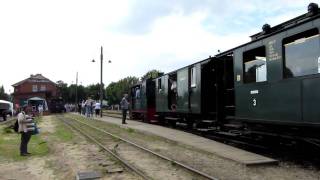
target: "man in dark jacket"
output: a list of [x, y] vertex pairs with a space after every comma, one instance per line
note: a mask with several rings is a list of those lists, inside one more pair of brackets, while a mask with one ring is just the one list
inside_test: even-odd
[[122, 124], [127, 124], [126, 121], [127, 112], [129, 107], [129, 103], [127, 99], [127, 96], [129, 95], [125, 94], [124, 95], [124, 96], [121, 101], [120, 103], [122, 111]]

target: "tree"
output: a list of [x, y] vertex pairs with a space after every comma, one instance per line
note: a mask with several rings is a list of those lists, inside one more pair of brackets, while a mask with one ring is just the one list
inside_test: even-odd
[[6, 94], [3, 86], [1, 86], [0, 89], [0, 98], [1, 100], [5, 100], [9, 101], [10, 100], [10, 96], [7, 94]]
[[[98, 100], [100, 97], [100, 84], [93, 84], [85, 87], [81, 85], [76, 86], [75, 84], [68, 85], [62, 81], [58, 81], [57, 83], [57, 87], [58, 85], [60, 95], [65, 102], [68, 103], [74, 103], [76, 98], [75, 97], [76, 93], [75, 93], [77, 88], [78, 101], [86, 100], [89, 97], [94, 98], [92, 99]], [[104, 95], [103, 94], [105, 100], [105, 93]]]
[[110, 83], [106, 89], [107, 98], [110, 104], [119, 104], [120, 101], [123, 96], [123, 94], [128, 93], [129, 93], [130, 87], [137, 83], [140, 80], [136, 77], [132, 77], [130, 76], [115, 82]]
[[63, 81], [62, 82], [61, 80], [56, 82], [57, 84], [58, 90], [59, 88], [59, 93], [63, 100], [67, 102], [68, 102], [69, 98], [69, 91], [68, 84], [63, 82]]
[[[87, 93], [87, 95], [91, 97], [92, 99], [99, 100], [100, 98], [100, 83], [96, 83], [98, 84], [93, 84], [86, 87]], [[103, 94], [103, 99], [105, 99], [105, 94]]]
[[148, 71], [147, 73], [143, 75], [140, 79], [143, 80], [151, 78], [155, 78], [159, 76], [164, 74], [164, 73], [158, 70], [153, 69], [153, 70]]

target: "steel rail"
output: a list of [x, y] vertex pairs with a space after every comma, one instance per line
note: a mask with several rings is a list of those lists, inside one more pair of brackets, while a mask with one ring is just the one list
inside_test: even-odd
[[1, 121], [0, 124], [1, 125], [10, 124], [8, 123], [14, 122], [15, 119], [16, 121], [16, 118], [12, 117], [10, 118], [5, 121]]
[[165, 156], [148, 149], [139, 145], [135, 143], [120, 137], [104, 130], [91, 125], [80, 121], [74, 118], [70, 117], [72, 119], [76, 121], [92, 128], [99, 131], [109, 135], [113, 137], [121, 140], [136, 147], [152, 154], [165, 160], [169, 161], [174, 164], [176, 164], [194, 173], [209, 179], [212, 180], [218, 180], [218, 178], [211, 176], [205, 173], [191, 167], [182, 163]]
[[104, 150], [106, 151], [128, 168], [135, 172], [136, 174], [140, 176], [144, 179], [147, 180], [151, 179], [142, 172], [127, 162], [119, 156], [114, 153], [103, 145], [98, 141], [91, 136], [87, 134], [80, 129], [72, 125], [68, 122], [67, 122], [61, 118], [58, 118], [62, 121], [68, 126], [79, 132], [86, 137], [95, 143]]

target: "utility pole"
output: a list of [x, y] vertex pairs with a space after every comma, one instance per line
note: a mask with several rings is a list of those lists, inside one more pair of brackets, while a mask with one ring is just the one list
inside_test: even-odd
[[77, 90], [78, 82], [78, 71], [76, 74], [76, 81], [75, 94], [75, 108], [77, 112], [78, 109], [78, 94]]
[[103, 85], [104, 87], [103, 82], [103, 48], [101, 45], [101, 52], [100, 56], [101, 64], [100, 83], [100, 109], [101, 107], [100, 112], [100, 117], [102, 117], [103, 97]]

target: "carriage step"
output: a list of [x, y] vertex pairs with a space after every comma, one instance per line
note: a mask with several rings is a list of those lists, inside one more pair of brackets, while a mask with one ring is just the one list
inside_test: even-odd
[[224, 127], [235, 128], [235, 129], [239, 129], [243, 127], [243, 125], [239, 124], [224, 124]]
[[225, 106], [225, 108], [235, 108], [235, 106], [233, 105], [227, 105], [229, 106]]
[[196, 130], [201, 132], [205, 132], [214, 131], [217, 129], [213, 127], [211, 128], [197, 128]]
[[158, 123], [160, 121], [152, 119], [148, 122], [153, 123]]
[[179, 119], [180, 118], [170, 117], [165, 117], [166, 120], [178, 121]]
[[187, 123], [179, 122], [177, 122], [176, 125], [178, 126], [182, 126], [186, 127], [187, 125]]
[[226, 116], [225, 119], [235, 119], [235, 116]]
[[237, 133], [223, 132], [217, 132], [217, 134], [229, 136], [235, 137], [241, 135]]
[[213, 123], [217, 121], [211, 120], [201, 120], [202, 123]]

